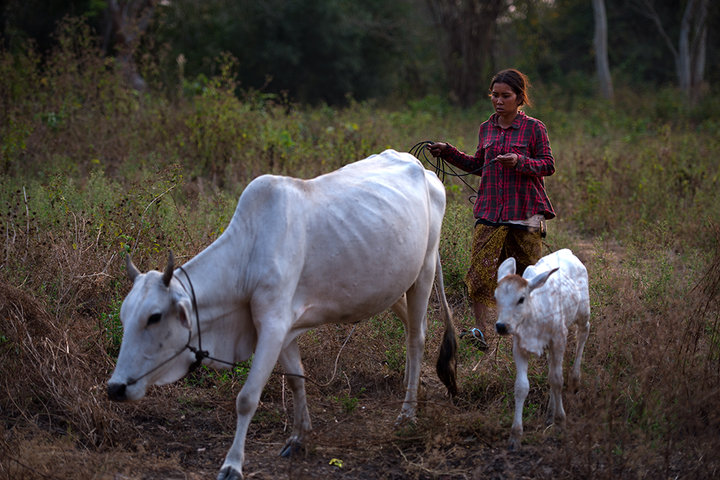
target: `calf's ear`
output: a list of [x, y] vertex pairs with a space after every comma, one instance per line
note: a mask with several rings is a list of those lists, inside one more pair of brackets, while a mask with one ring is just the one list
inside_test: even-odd
[[554, 269], [547, 271], [541, 273], [529, 280], [528, 284], [529, 292], [544, 285], [547, 280], [550, 276], [552, 274], [558, 270], [558, 268], [554, 268]]
[[503, 262], [500, 266], [498, 270], [497, 280], [499, 281], [506, 276], [509, 275], [515, 274], [516, 270], [516, 262], [514, 258], [510, 257]]

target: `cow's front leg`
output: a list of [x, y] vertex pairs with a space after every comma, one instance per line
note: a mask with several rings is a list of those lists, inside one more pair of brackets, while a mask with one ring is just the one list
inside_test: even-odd
[[259, 332], [258, 341], [251, 368], [246, 381], [236, 399], [237, 420], [235, 437], [231, 447], [227, 454], [217, 480], [239, 480], [243, 478], [242, 467], [244, 460], [244, 450], [247, 431], [251, 420], [258, 406], [262, 391], [278, 359], [285, 334], [276, 330], [267, 328]]
[[296, 338], [280, 353], [280, 361], [285, 371], [287, 380], [293, 395], [294, 411], [293, 430], [280, 454], [282, 457], [287, 457], [298, 451], [302, 446], [312, 428], [311, 422], [307, 406], [307, 402], [305, 388], [304, 371], [298, 345]]
[[528, 356], [521, 350], [515, 337], [514, 336], [513, 347], [513, 355], [516, 366], [516, 376], [514, 392], [515, 398], [515, 407], [514, 416], [509, 443], [509, 449], [514, 450], [520, 447], [523, 430], [522, 419], [524, 403], [529, 391], [529, 383], [527, 374], [528, 370]]

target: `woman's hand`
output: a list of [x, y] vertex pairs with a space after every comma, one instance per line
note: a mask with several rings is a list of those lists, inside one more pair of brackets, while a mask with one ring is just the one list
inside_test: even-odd
[[430, 144], [426, 147], [429, 151], [434, 157], [441, 157], [445, 151], [448, 147], [448, 144], [443, 142], [436, 142]]
[[518, 161], [518, 155], [514, 153], [510, 153], [497, 156], [496, 159], [502, 165], [507, 168], [513, 168], [517, 165]]

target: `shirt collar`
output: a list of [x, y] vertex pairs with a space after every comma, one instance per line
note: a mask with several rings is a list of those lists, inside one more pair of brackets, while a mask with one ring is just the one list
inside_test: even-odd
[[[527, 115], [521, 110], [519, 110], [517, 115], [513, 121], [509, 128], [518, 129], [520, 128], [522, 122]], [[498, 123], [498, 117], [499, 117], [497, 113], [493, 113], [490, 118], [490, 123], [496, 127], [501, 128]]]

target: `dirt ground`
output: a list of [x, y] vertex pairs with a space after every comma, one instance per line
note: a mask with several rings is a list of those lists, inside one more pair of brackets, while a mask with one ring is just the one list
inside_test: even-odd
[[[278, 456], [291, 429], [292, 400], [280, 374], [271, 378], [247, 436], [245, 479], [306, 479], [329, 478], [358, 479], [393, 479], [548, 478], [567, 477], [572, 465], [548, 465], [543, 459], [563, 448], [563, 435], [531, 420], [526, 424], [527, 444], [518, 452], [509, 452], [506, 448], [511, 413], [506, 411], [504, 428], [497, 419], [488, 419], [495, 411], [483, 411], [460, 396], [451, 402], [428, 361], [423, 366], [420, 409], [417, 424], [396, 428], [394, 424], [403, 396], [400, 375], [379, 362], [374, 372], [341, 373], [342, 379], [329, 386], [307, 383], [308, 401], [314, 430], [305, 450], [288, 459]], [[40, 413], [33, 419], [3, 419], [3, 458], [0, 462], [0, 478], [17, 479], [25, 478], [164, 479], [214, 479], [233, 440], [235, 430], [234, 393], [226, 389], [174, 385], [151, 388], [144, 400], [131, 404], [110, 404], [125, 424], [121, 430], [124, 436], [113, 439], [114, 445], [86, 448], [59, 425], [54, 426]], [[490, 355], [478, 354], [488, 362]]]

